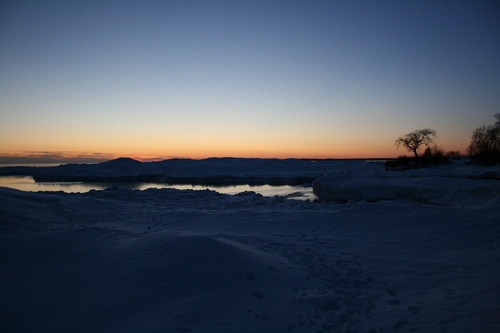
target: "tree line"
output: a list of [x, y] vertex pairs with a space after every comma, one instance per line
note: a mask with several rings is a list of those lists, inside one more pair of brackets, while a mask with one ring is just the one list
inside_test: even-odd
[[[467, 156], [470, 157], [472, 162], [476, 162], [485, 165], [495, 165], [500, 163], [500, 113], [495, 115], [496, 123], [488, 126], [484, 125], [475, 129], [472, 135], [470, 144], [467, 148]], [[437, 135], [437, 131], [427, 128], [421, 130], [417, 130], [397, 138], [393, 143], [398, 147], [403, 147], [414, 154], [414, 159], [423, 162], [429, 161], [438, 162], [445, 159], [443, 158], [459, 156], [461, 152], [453, 151], [445, 152], [437, 146], [430, 147]], [[427, 147], [424, 152], [423, 156], [419, 155], [418, 151], [423, 145]]]

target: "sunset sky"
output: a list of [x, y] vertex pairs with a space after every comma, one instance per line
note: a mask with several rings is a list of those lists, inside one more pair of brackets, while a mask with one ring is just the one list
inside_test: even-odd
[[344, 158], [391, 157], [409, 153], [392, 144], [397, 137], [417, 129], [430, 128], [437, 130], [437, 144], [444, 149], [465, 151], [474, 128], [495, 122], [493, 115], [500, 112], [500, 4], [495, 1], [313, 1], [36, 1], [16, 1], [0, 2], [0, 157], [33, 156], [45, 160], [67, 158], [76, 161], [129, 156], [145, 160], [175, 157], [202, 158], [209, 157]]

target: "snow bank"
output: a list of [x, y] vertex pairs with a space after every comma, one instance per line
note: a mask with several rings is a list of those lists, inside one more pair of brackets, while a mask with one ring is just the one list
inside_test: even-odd
[[[2, 292], [2, 300], [11, 300], [2, 307], [2, 316], [7, 319], [3, 324], [6, 331], [31, 331], [34, 327], [49, 328], [51, 332], [94, 332], [98, 331], [117, 332], [187, 332], [206, 323], [211, 323], [210, 332], [234, 332], [234, 323], [258, 316], [252, 328], [243, 327], [237, 331], [250, 332], [260, 327], [280, 331], [274, 324], [279, 317], [289, 316], [289, 300], [294, 288], [300, 288], [306, 274], [285, 258], [244, 245], [201, 235], [178, 235], [167, 232], [160, 232], [140, 237], [134, 237], [124, 234], [116, 238], [118, 231], [94, 227], [90, 228], [25, 235], [23, 247], [19, 247], [13, 237], [3, 238], [2, 250], [9, 249], [9, 256], [3, 258], [3, 268], [2, 279], [9, 287]], [[288, 312], [281, 314], [276, 308]], [[20, 309], [29, 316], [19, 313]]]
[[33, 176], [36, 181], [154, 181], [174, 183], [218, 184], [244, 183], [251, 184], [299, 184], [308, 183], [332, 170], [346, 169], [354, 167], [367, 168], [367, 163], [361, 160], [357, 161], [339, 160], [325, 160], [315, 161], [295, 159], [256, 159], [234, 158], [212, 158], [199, 160], [185, 159], [173, 159], [157, 162], [141, 162], [128, 158], [121, 158], [114, 160], [97, 164], [70, 164], [53, 167], [18, 167], [0, 168], [0, 175], [22, 175]]
[[412, 200], [431, 204], [449, 206], [481, 204], [479, 205], [498, 205], [500, 201], [500, 183], [496, 180], [474, 180], [465, 178], [429, 177], [392, 177], [380, 175], [368, 175], [345, 173], [335, 173], [319, 178], [313, 182], [313, 190], [318, 199], [326, 201], [341, 202], [365, 200], [369, 201], [394, 200]]

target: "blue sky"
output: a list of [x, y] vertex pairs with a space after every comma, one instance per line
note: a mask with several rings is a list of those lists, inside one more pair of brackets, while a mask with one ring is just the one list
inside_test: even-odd
[[494, 122], [493, 114], [500, 112], [500, 5], [492, 1], [3, 1], [0, 8], [0, 156], [15, 156], [40, 153], [68, 155], [125, 156], [166, 158], [172, 156], [199, 158], [214, 156], [260, 157], [390, 157], [407, 153], [393, 145], [394, 138], [417, 129], [432, 128], [438, 132], [437, 144], [446, 150], [465, 150], [475, 127]]

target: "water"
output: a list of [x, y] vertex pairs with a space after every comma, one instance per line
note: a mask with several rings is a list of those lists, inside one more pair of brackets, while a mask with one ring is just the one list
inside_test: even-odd
[[25, 191], [61, 191], [69, 193], [83, 193], [92, 190], [101, 190], [115, 186], [122, 188], [143, 190], [149, 188], [170, 188], [183, 190], [187, 189], [196, 190], [212, 190], [226, 194], [235, 194], [247, 191], [251, 191], [262, 194], [263, 196], [272, 197], [277, 195], [290, 197], [290, 198], [302, 200], [314, 200], [315, 198], [311, 187], [283, 185], [278, 186], [264, 185], [253, 186], [251, 185], [224, 185], [226, 186], [206, 185], [176, 184], [156, 183], [151, 182], [147, 183], [142, 182], [134, 183], [120, 183], [116, 182], [110, 183], [58, 182], [35, 182], [32, 177], [26, 176], [4, 176], [0, 178], [0, 186], [12, 188]]

